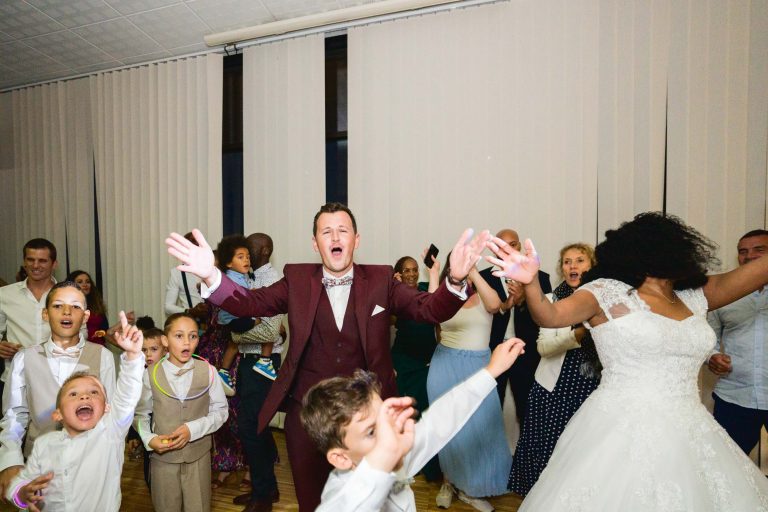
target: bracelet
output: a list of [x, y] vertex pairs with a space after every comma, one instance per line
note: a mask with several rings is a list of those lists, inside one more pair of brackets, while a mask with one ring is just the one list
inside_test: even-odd
[[24, 502], [19, 498], [18, 494], [22, 487], [30, 483], [29, 481], [25, 482], [20, 482], [14, 490], [12, 496], [12, 500], [14, 505], [20, 509], [25, 510], [28, 508], [28, 503]]
[[467, 283], [467, 278], [466, 276], [463, 278], [459, 280], [454, 279], [450, 273], [449, 272], [447, 278], [450, 285], [464, 287]]

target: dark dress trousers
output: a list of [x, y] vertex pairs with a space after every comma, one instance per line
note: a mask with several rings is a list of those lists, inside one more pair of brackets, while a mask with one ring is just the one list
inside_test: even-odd
[[318, 264], [292, 264], [284, 266], [284, 278], [271, 286], [250, 291], [239, 286], [223, 275], [221, 284], [208, 300], [237, 316], [267, 317], [287, 312], [290, 331], [290, 345], [277, 378], [270, 390], [259, 415], [259, 428], [264, 429], [279, 408], [283, 407], [287, 413], [285, 424], [287, 447], [300, 510], [311, 511], [317, 507], [330, 467], [325, 456], [318, 451], [300, 424], [299, 413], [303, 396], [311, 386], [325, 378], [351, 374], [357, 367], [373, 371], [381, 381], [383, 398], [396, 395], [396, 388], [389, 341], [391, 315], [436, 324], [451, 318], [464, 302], [450, 292], [443, 283], [434, 294], [420, 292], [393, 279], [392, 267], [380, 265], [354, 265], [354, 278], [341, 331], [337, 328], [331, 306], [322, 284], [322, 266]]
[[[517, 415], [522, 425], [527, 409], [528, 395], [533, 385], [535, 372], [540, 359], [536, 344], [539, 333], [539, 327], [532, 318], [525, 302], [521, 306], [517, 306], [503, 314], [498, 312], [493, 318], [489, 345], [492, 350], [503, 341], [511, 317], [513, 319], [515, 336], [526, 342], [525, 353], [520, 356], [512, 367], [497, 378], [497, 390], [503, 405], [507, 384], [509, 383], [515, 403]], [[480, 274], [496, 292], [503, 303], [507, 296], [503, 284], [499, 278], [493, 275], [493, 267], [482, 270]], [[552, 292], [549, 276], [546, 272], [538, 271], [539, 282], [543, 292], [548, 293]]]

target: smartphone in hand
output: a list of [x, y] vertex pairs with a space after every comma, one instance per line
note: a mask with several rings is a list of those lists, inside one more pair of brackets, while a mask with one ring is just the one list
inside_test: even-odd
[[433, 266], [433, 258], [437, 256], [440, 250], [433, 244], [431, 244], [426, 254], [424, 259], [424, 263], [428, 269]]

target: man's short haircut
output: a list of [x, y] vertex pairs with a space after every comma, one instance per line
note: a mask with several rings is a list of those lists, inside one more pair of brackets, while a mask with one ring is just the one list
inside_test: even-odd
[[323, 205], [315, 215], [313, 223], [313, 236], [316, 236], [317, 222], [321, 214], [327, 213], [346, 212], [350, 216], [354, 233], [357, 233], [356, 219], [350, 209], [344, 204], [337, 202], [331, 202]]
[[347, 448], [344, 444], [345, 427], [349, 425], [356, 414], [366, 410], [369, 406], [372, 396], [380, 392], [380, 385], [374, 373], [358, 369], [350, 377], [337, 377], [326, 379], [313, 386], [307, 393], [303, 400], [303, 405], [300, 415], [303, 427], [323, 454], [334, 448]]
[[104, 387], [99, 378], [91, 374], [86, 371], [78, 371], [73, 373], [64, 381], [57, 394], [56, 401], [56, 408], [58, 409], [60, 406], [61, 400], [64, 394], [65, 389], [69, 383], [75, 380], [83, 378], [90, 378], [94, 379], [98, 382], [101, 387], [106, 399], [106, 391]]
[[46, 300], [45, 305], [46, 309], [49, 307], [53, 299], [54, 292], [59, 289], [69, 287], [73, 288], [80, 292], [83, 296], [83, 307], [87, 310], [87, 299], [85, 295], [77, 284], [73, 281], [62, 281], [57, 283], [49, 290]]
[[51, 261], [53, 262], [57, 261], [57, 250], [54, 244], [48, 240], [43, 238], [36, 238], [28, 241], [24, 246], [22, 252], [22, 257], [25, 258], [27, 249], [48, 249], [50, 254]]
[[154, 327], [149, 328], [145, 330], [142, 330], [144, 339], [157, 338], [161, 338], [164, 336], [164, 332], [160, 328]]
[[739, 240], [740, 241], [744, 239], [759, 236], [768, 236], [768, 230], [760, 229], [755, 229], [744, 234]]

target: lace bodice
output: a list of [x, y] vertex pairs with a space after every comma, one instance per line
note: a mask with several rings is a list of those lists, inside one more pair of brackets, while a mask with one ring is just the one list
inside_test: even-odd
[[677, 295], [693, 314], [689, 318], [677, 321], [652, 312], [635, 290], [623, 282], [607, 279], [600, 279], [585, 285], [579, 289], [591, 292], [596, 298], [608, 321], [590, 329], [604, 369], [600, 388], [605, 390], [619, 388], [624, 393], [651, 393], [654, 398], [698, 394], [697, 378], [699, 370], [715, 344], [715, 335], [706, 320], [707, 302], [701, 289], [677, 291]]

